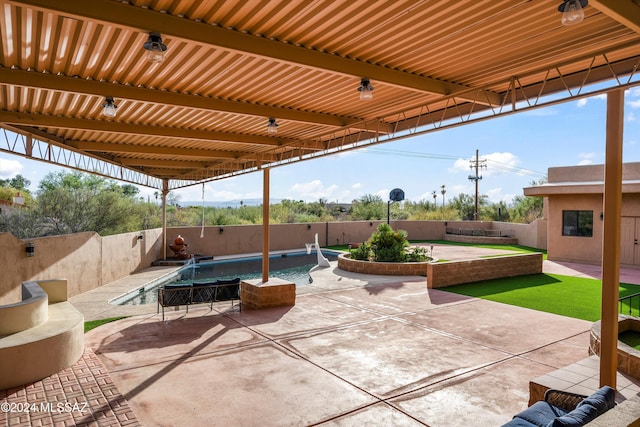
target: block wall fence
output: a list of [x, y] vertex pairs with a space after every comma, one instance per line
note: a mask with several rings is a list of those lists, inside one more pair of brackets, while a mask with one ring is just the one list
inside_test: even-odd
[[[92, 232], [22, 240], [9, 233], [0, 233], [0, 305], [21, 301], [21, 282], [61, 278], [67, 279], [69, 297], [85, 292], [149, 267], [154, 260], [161, 259], [163, 251], [162, 229], [152, 229], [104, 237]], [[365, 242], [383, 221], [341, 222], [284, 224], [270, 225], [270, 251], [305, 249], [305, 243], [314, 242], [316, 233], [321, 246]], [[189, 252], [214, 256], [254, 253], [262, 253], [262, 225], [257, 225], [220, 226], [205, 227], [202, 239], [200, 227], [183, 227], [169, 228], [167, 232], [167, 244], [172, 243], [178, 235], [184, 236]], [[391, 221], [390, 225], [395, 229], [406, 230], [410, 240], [438, 240], [443, 238], [446, 227], [460, 227], [514, 230], [519, 244], [542, 249], [546, 248], [546, 222], [535, 222], [531, 224], [517, 224], [497, 222], [466, 221]], [[27, 256], [26, 249], [27, 243], [33, 243], [34, 256]], [[172, 256], [171, 251], [167, 249], [167, 255]]]

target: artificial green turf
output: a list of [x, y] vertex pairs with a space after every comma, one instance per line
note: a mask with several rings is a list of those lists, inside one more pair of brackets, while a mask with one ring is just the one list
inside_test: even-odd
[[444, 245], [465, 246], [471, 246], [481, 248], [493, 249], [502, 250], [508, 250], [517, 252], [532, 253], [537, 253], [539, 252], [543, 254], [543, 260], [547, 260], [547, 251], [543, 249], [539, 249], [526, 246], [518, 245], [496, 244], [481, 244], [469, 243], [455, 242], [443, 240], [428, 240], [423, 241], [412, 241], [412, 243], [431, 243]]
[[[455, 293], [537, 310], [590, 321], [600, 320], [601, 280], [550, 274], [536, 274], [524, 276], [497, 279], [453, 286], [439, 289]], [[640, 292], [640, 285], [620, 284], [620, 297]], [[634, 308], [633, 312], [638, 316], [638, 309]], [[628, 309], [621, 311], [627, 313]]]
[[619, 340], [632, 347], [636, 349], [640, 350], [640, 332], [632, 331], [633, 330], [628, 330], [619, 334]]
[[349, 250], [349, 245], [330, 245], [332, 246], [328, 246], [324, 247], [325, 249], [332, 250], [348, 252]]
[[84, 324], [84, 331], [85, 333], [101, 325], [118, 320], [128, 317], [126, 316], [122, 316], [120, 317], [116, 317], [104, 319], [90, 321], [86, 321]]

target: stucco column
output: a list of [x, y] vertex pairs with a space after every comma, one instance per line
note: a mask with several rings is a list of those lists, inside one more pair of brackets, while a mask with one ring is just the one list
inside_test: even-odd
[[269, 168], [264, 168], [263, 171], [263, 238], [262, 261], [262, 282], [268, 282], [269, 274], [269, 238], [270, 240], [269, 229], [270, 224], [269, 217], [270, 185], [270, 172]]
[[619, 284], [621, 209], [622, 197], [622, 156], [624, 105], [624, 89], [618, 89], [608, 92], [607, 97], [606, 148], [604, 190], [604, 209], [602, 275], [601, 339], [600, 362], [600, 387], [607, 385], [616, 388], [617, 372], [618, 312]]
[[166, 208], [167, 196], [169, 192], [168, 185], [168, 180], [164, 178], [163, 182], [162, 195], [162, 259], [165, 260], [167, 259], [167, 227]]

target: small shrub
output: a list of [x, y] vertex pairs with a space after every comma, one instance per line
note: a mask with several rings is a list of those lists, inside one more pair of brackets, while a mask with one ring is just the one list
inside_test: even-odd
[[407, 235], [406, 231], [402, 230], [394, 231], [388, 224], [382, 223], [378, 227], [369, 240], [360, 245], [356, 248], [350, 250], [350, 256], [352, 260], [387, 262], [422, 262], [432, 260], [426, 247], [414, 247], [407, 250], [408, 244]]
[[428, 261], [432, 259], [429, 255], [427, 249], [424, 247], [413, 247], [405, 253], [405, 257], [404, 262], [421, 262]]
[[356, 248], [350, 250], [350, 255], [351, 259], [365, 261], [369, 261], [371, 256], [371, 249], [369, 244], [363, 243]]
[[405, 248], [408, 246], [407, 235], [406, 231], [402, 230], [395, 231], [387, 224], [383, 223], [378, 226], [377, 231], [373, 233], [367, 243], [370, 245], [374, 255], [374, 260], [380, 262], [400, 262], [404, 261], [405, 255]]

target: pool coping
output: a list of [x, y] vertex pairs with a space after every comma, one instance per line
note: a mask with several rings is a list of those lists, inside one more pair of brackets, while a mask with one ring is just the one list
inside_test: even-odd
[[[115, 297], [108, 300], [109, 304], [116, 305], [156, 305], [157, 301], [152, 302], [145, 304], [123, 304], [128, 301], [135, 298], [138, 294], [147, 292], [167, 282], [175, 280], [181, 270], [191, 265], [190, 263], [176, 264], [160, 264], [154, 263], [153, 266], [178, 267], [174, 271], [152, 280], [137, 287], [131, 289]], [[195, 265], [237, 261], [239, 262], [252, 260], [253, 261], [262, 259], [262, 254], [242, 254], [239, 256], [230, 255], [216, 258], [212, 257], [208, 257], [195, 262]], [[300, 250], [276, 251], [270, 253], [269, 258], [275, 258], [285, 255], [299, 256], [312, 255], [312, 252], [307, 253], [304, 249]], [[345, 252], [328, 249], [322, 249], [322, 253], [329, 253], [337, 258]], [[255, 280], [254, 277], [241, 279]], [[307, 272], [310, 274], [314, 267]], [[144, 291], [140, 292], [141, 288]]]
[[[131, 305], [112, 305], [109, 301], [125, 293], [140, 287], [147, 283], [161, 278], [176, 271], [182, 267], [161, 267], [155, 266], [131, 275], [126, 278], [122, 279], [70, 298], [69, 300], [85, 317], [85, 321], [103, 319], [115, 317], [148, 314], [157, 314], [157, 304]], [[372, 282], [379, 283], [395, 282], [401, 280], [400, 276], [380, 276], [343, 272], [337, 268], [337, 261], [332, 261], [330, 267], [313, 271], [312, 276], [315, 284], [321, 286], [311, 286], [298, 294], [327, 292], [333, 290], [330, 286], [322, 288], [322, 283], [339, 283], [340, 288], [360, 287]], [[227, 307], [228, 303], [223, 302], [215, 304], [223, 304]], [[340, 276], [340, 281], [336, 282], [337, 276]]]

